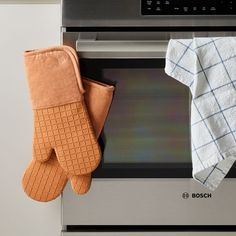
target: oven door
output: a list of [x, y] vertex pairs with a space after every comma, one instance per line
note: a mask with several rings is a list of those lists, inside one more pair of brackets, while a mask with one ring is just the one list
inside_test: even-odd
[[[189, 105], [190, 97], [188, 88], [165, 74], [164, 70], [167, 41], [163, 40], [150, 41], [140, 40], [136, 41], [118, 40], [89, 40], [81, 39], [77, 41], [76, 48], [79, 51], [81, 74], [92, 79], [114, 85], [116, 87], [113, 100], [103, 131], [99, 139], [103, 155], [101, 163], [93, 175], [93, 182], [90, 190], [85, 196], [75, 196], [68, 185], [63, 195], [63, 225], [156, 225], [236, 225], [236, 206], [234, 202], [236, 195], [236, 183], [233, 178], [225, 180], [213, 194], [191, 179], [192, 166], [191, 161], [189, 119]], [[235, 171], [231, 171], [227, 177], [234, 177]]]

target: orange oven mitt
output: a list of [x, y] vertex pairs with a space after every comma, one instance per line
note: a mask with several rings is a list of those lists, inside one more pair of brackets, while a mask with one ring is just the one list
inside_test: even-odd
[[[52, 200], [59, 196], [62, 192], [69, 178], [71, 183], [72, 189], [78, 194], [84, 194], [89, 190], [91, 182], [91, 174], [77, 176], [68, 174], [63, 170], [57, 160], [55, 153], [53, 152], [51, 155], [49, 160], [45, 162], [40, 162], [34, 159], [30, 163], [25, 172], [22, 181], [23, 189], [28, 196], [35, 200], [44, 202]], [[85, 90], [85, 103], [86, 103], [92, 124], [93, 125], [96, 137], [98, 137], [101, 131], [105, 121], [112, 100], [114, 87], [102, 83], [87, 79], [83, 78], [83, 83]]]
[[42, 49], [25, 52], [25, 63], [27, 76], [34, 114], [34, 130], [33, 153], [33, 159], [42, 162], [48, 161], [53, 151], [56, 153], [57, 159], [61, 166], [68, 174], [77, 175], [89, 174], [97, 167], [101, 159], [101, 154], [85, 104], [83, 94], [84, 92], [78, 66], [78, 61], [73, 53], [65, 46], [59, 46], [46, 49]]

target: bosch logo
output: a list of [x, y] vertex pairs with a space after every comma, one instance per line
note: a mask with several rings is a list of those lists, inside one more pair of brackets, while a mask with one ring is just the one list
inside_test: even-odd
[[185, 192], [182, 194], [182, 198], [184, 199], [188, 199], [189, 197], [189, 193]]
[[192, 198], [211, 198], [212, 196], [212, 194], [210, 193], [192, 193]]
[[193, 199], [200, 199], [205, 198], [203, 199], [212, 198], [212, 194], [210, 193], [191, 193], [191, 196], [188, 192], [184, 192], [183, 194], [182, 192], [182, 198], [185, 199], [189, 199], [191, 197]]

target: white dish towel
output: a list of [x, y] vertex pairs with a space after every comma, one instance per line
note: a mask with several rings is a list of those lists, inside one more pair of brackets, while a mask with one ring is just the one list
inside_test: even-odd
[[191, 137], [193, 172], [194, 179], [200, 182], [211, 190], [215, 190], [223, 179], [233, 164], [236, 158], [236, 37], [223, 37], [221, 38], [195, 38], [188, 40], [170, 40], [167, 51], [165, 72], [170, 76], [181, 82], [189, 87], [192, 95], [191, 110]]

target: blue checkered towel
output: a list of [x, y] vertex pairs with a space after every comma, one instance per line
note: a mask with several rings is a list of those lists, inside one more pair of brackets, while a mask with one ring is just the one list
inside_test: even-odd
[[223, 37], [221, 38], [196, 38], [188, 40], [170, 40], [167, 51], [165, 72], [172, 77], [181, 82], [189, 87], [192, 95], [191, 112], [191, 139], [192, 151], [193, 177], [211, 190], [215, 190], [232, 166], [236, 158], [236, 37]]

